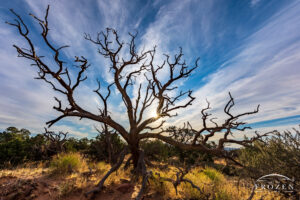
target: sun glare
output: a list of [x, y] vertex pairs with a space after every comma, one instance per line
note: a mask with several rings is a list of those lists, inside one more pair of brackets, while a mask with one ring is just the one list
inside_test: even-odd
[[155, 109], [151, 111], [150, 116], [156, 118], [158, 118], [158, 115]]

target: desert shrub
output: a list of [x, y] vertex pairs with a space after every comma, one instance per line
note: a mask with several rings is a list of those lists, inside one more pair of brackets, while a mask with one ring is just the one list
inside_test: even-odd
[[[166, 193], [168, 189], [167, 182], [161, 180], [157, 174], [153, 174], [153, 178], [152, 176], [150, 180], [149, 180], [151, 187], [155, 192], [161, 196], [164, 196]], [[169, 188], [170, 190], [170, 187]]]
[[276, 131], [273, 136], [268, 138], [263, 141], [256, 142], [250, 147], [245, 148], [240, 150], [238, 158], [242, 164], [246, 166], [244, 169], [240, 170], [240, 176], [246, 178], [250, 177], [256, 179], [264, 175], [275, 173], [284, 175], [290, 178], [294, 178], [295, 182], [294, 193], [289, 193], [284, 195], [297, 195], [299, 199], [300, 191], [300, 150], [300, 131], [294, 128], [292, 132], [288, 131], [281, 133]]
[[[190, 150], [185, 150], [179, 147], [175, 146], [171, 146], [169, 155], [173, 157], [177, 157], [179, 161], [178, 165], [183, 163], [188, 165], [192, 165], [202, 163], [209, 162], [213, 162], [213, 156], [210, 154], [205, 153], [200, 151]], [[175, 126], [169, 126], [165, 131], [171, 135], [173, 135], [174, 139], [175, 140], [181, 143], [190, 143], [192, 138], [195, 134], [194, 130], [187, 128], [179, 128]], [[216, 147], [216, 144], [213, 142], [209, 142], [204, 145], [208, 148]]]
[[[108, 162], [109, 153], [108, 152], [108, 145], [106, 141], [105, 136], [104, 134], [99, 134], [96, 138], [91, 141], [90, 146], [87, 152], [86, 153], [90, 158], [96, 161], [104, 161]], [[111, 138], [112, 154], [112, 162], [113, 164], [116, 160], [118, 156], [123, 149], [125, 144], [124, 143], [120, 138], [118, 134], [111, 134]]]
[[162, 161], [166, 162], [170, 161], [171, 156], [172, 158], [176, 157], [180, 163], [185, 163], [189, 165], [201, 162], [213, 162], [213, 158], [211, 155], [197, 151], [189, 150], [184, 150], [178, 147], [175, 147], [165, 143], [159, 140], [145, 140], [141, 142], [141, 147], [144, 151], [147, 158], [153, 160], [158, 161]]
[[[200, 193], [199, 191], [194, 188], [188, 183], [184, 183], [180, 186], [181, 192], [180, 191], [181, 195], [184, 199], [206, 199], [205, 196], [206, 198], [205, 194]], [[207, 190], [204, 191], [207, 192]], [[207, 195], [209, 195], [208, 193]]]
[[77, 139], [73, 137], [71, 137], [67, 139], [64, 145], [65, 148], [67, 152], [79, 152], [83, 154], [87, 154], [89, 150], [90, 146], [92, 140], [89, 139], [85, 137], [86, 138]]
[[181, 189], [179, 190], [181, 195], [184, 199], [204, 199], [207, 197], [206, 196], [210, 195], [211, 190], [208, 184], [212, 182], [211, 181], [204, 173], [203, 174], [201, 169], [194, 169], [190, 171], [185, 177], [190, 180], [196, 185], [201, 188], [204, 192], [204, 194], [203, 194], [194, 188], [188, 183], [181, 184], [179, 188]]
[[64, 181], [58, 185], [58, 196], [59, 198], [63, 198], [67, 196], [73, 192], [75, 189], [76, 191], [76, 184], [73, 180], [71, 181]]
[[52, 174], [67, 174], [75, 171], [79, 171], [82, 170], [87, 167], [86, 161], [85, 161], [79, 153], [62, 153], [53, 157], [53, 158], [50, 163], [50, 167]]
[[213, 168], [206, 168], [201, 172], [207, 176], [213, 183], [218, 184], [219, 184], [225, 180], [224, 175], [220, 172]]
[[[226, 200], [237, 199], [239, 198], [237, 194], [233, 193], [232, 194], [231, 188], [235, 186], [228, 182], [222, 173], [215, 169], [213, 168], [207, 167], [203, 169], [198, 168], [191, 170], [186, 176], [186, 178], [192, 181], [192, 182], [203, 190], [203, 193], [199, 192], [198, 190], [194, 188], [188, 183], [183, 184], [180, 186], [182, 195], [185, 199], [207, 199], [207, 198], [211, 199]], [[224, 185], [230, 185], [230, 187], [224, 187]]]
[[157, 161], [167, 161], [169, 157], [171, 157], [174, 152], [174, 147], [171, 146], [158, 140], [143, 140], [141, 144], [141, 148], [144, 150], [145, 154], [145, 156], [149, 159]]
[[300, 131], [294, 128], [293, 132], [287, 131], [282, 133], [276, 132], [272, 137], [268, 138], [264, 141], [255, 142], [252, 147], [245, 148], [240, 150], [238, 158], [242, 164], [246, 166], [246, 176], [257, 178], [263, 175], [274, 173], [278, 173], [292, 178], [293, 176], [296, 180], [300, 180], [300, 141]]
[[219, 189], [215, 194], [216, 197], [215, 200], [231, 200], [233, 199], [231, 195], [225, 190], [221, 189]]
[[[157, 169], [152, 170], [154, 176], [149, 179], [150, 185], [150, 189], [156, 192], [156, 193], [160, 198], [158, 199], [192, 199], [196, 200], [209, 199], [221, 200], [244, 199], [248, 199], [251, 192], [251, 187], [237, 186], [236, 183], [236, 179], [231, 177], [225, 177], [221, 172], [210, 167], [200, 168], [202, 167], [193, 168], [189, 173], [185, 175], [185, 178], [190, 180], [203, 191], [203, 193], [194, 188], [188, 183], [182, 183], [177, 187], [178, 193], [176, 194], [174, 187], [172, 183], [163, 178], [167, 178], [175, 180], [176, 176], [177, 169], [173, 167], [169, 167], [171, 169], [162, 171]], [[287, 199], [276, 193], [267, 192], [263, 192], [260, 194], [256, 194], [254, 199], [260, 199], [261, 196], [264, 196], [264, 199], [278, 199], [279, 196], [282, 200]], [[161, 178], [156, 174], [159, 173], [161, 177], [165, 177]]]
[[29, 138], [29, 142], [31, 146], [29, 154], [31, 155], [27, 157], [29, 158], [28, 159], [32, 161], [37, 161], [48, 160], [51, 158], [49, 152], [46, 147], [46, 139], [43, 134], [38, 134], [34, 136]]
[[174, 148], [175, 153], [176, 154], [174, 155], [178, 157], [180, 162], [183, 163], [185, 163], [189, 165], [193, 165], [197, 163], [205, 162], [213, 162], [213, 157], [209, 154], [198, 151], [188, 150], [183, 150], [177, 147]]
[[111, 166], [103, 161], [96, 163], [95, 169], [96, 167], [96, 172], [99, 174], [103, 174], [107, 172], [110, 168]]

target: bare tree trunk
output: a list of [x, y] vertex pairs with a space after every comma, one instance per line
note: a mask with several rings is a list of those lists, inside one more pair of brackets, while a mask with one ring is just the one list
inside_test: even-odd
[[139, 142], [135, 142], [134, 144], [130, 144], [130, 152], [131, 150], [133, 164], [134, 170], [138, 167], [139, 158], [140, 154], [139, 146]]
[[113, 153], [112, 150], [111, 135], [111, 134], [108, 129], [107, 125], [106, 124], [104, 125], [105, 129], [105, 138], [107, 146], [108, 156], [108, 163], [113, 164], [112, 153]]
[[108, 155], [108, 163], [113, 164], [112, 157], [112, 151], [110, 139], [110, 135], [106, 135], [106, 141], [107, 145], [108, 149], [107, 147]]

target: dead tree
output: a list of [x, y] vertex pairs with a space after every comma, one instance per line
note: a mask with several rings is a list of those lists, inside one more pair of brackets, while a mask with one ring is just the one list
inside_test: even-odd
[[46, 139], [46, 149], [51, 152], [55, 154], [58, 153], [63, 152], [65, 151], [65, 147], [64, 147], [67, 140], [66, 137], [67, 139], [68, 132], [64, 133], [65, 132], [60, 131], [57, 133], [53, 132], [55, 131], [50, 131], [45, 128], [45, 130], [44, 134], [43, 134]]
[[[207, 100], [207, 107], [201, 110], [202, 128], [198, 130], [193, 129], [190, 123], [186, 123], [183, 128], [179, 129], [167, 130], [161, 129], [161, 131], [154, 133], [147, 132], [141, 135], [141, 139], [150, 138], [156, 138], [165, 142], [172, 145], [180, 147], [181, 149], [190, 150], [196, 150], [220, 157], [226, 158], [241, 166], [243, 166], [238, 161], [234, 160], [230, 153], [224, 150], [225, 144], [235, 144], [243, 146], [250, 146], [254, 141], [259, 140], [266, 136], [274, 133], [274, 131], [269, 132], [262, 134], [254, 133], [257, 135], [249, 139], [245, 139], [241, 140], [237, 139], [229, 138], [229, 136], [232, 136], [234, 132], [242, 132], [252, 127], [246, 126], [246, 122], [239, 121], [241, 117], [254, 114], [259, 111], [259, 104], [254, 111], [246, 112], [238, 114], [233, 114], [231, 110], [235, 104], [234, 100], [230, 93], [229, 94], [230, 98], [224, 108], [224, 112], [228, 117], [221, 123], [215, 123], [216, 118], [211, 116], [213, 115], [207, 111], [212, 108]], [[224, 136], [217, 140], [217, 145], [206, 145], [211, 141], [212, 141], [215, 135]], [[168, 136], [162, 134], [168, 131]]]
[[[13, 45], [17, 51], [19, 57], [23, 57], [32, 61], [34, 66], [38, 69], [38, 75], [36, 78], [42, 80], [51, 85], [55, 91], [66, 97], [68, 105], [63, 105], [62, 100], [56, 97], [57, 106], [52, 107], [61, 114], [56, 118], [45, 123], [50, 127], [57, 122], [68, 117], [77, 117], [80, 119], [89, 119], [101, 123], [117, 132], [127, 142], [129, 150], [132, 156], [132, 162], [136, 173], [145, 175], [146, 173], [139, 171], [141, 158], [140, 142], [145, 139], [155, 138], [179, 147], [183, 149], [200, 151], [220, 156], [229, 157], [224, 150], [224, 145], [229, 144], [249, 145], [254, 141], [261, 138], [262, 134], [250, 139], [240, 140], [228, 138], [232, 131], [243, 131], [249, 127], [240, 127], [246, 123], [238, 122], [239, 117], [253, 114], [258, 112], [258, 107], [255, 111], [234, 115], [231, 113], [231, 109], [234, 105], [234, 101], [230, 94], [230, 99], [224, 110], [228, 117], [223, 124], [216, 124], [207, 112], [211, 105], [201, 111], [202, 117], [203, 128], [199, 130], [194, 130], [190, 127], [194, 132], [188, 140], [180, 141], [176, 139], [174, 135], [165, 135], [164, 124], [167, 119], [176, 115], [178, 110], [188, 108], [196, 98], [192, 96], [192, 90], [181, 91], [176, 84], [179, 80], [187, 79], [198, 67], [198, 58], [195, 63], [191, 68], [183, 59], [182, 49], [174, 56], [166, 55], [164, 60], [160, 65], [155, 64], [156, 52], [156, 46], [149, 50], [138, 51], [136, 45], [136, 40], [137, 34], [129, 34], [130, 38], [128, 43], [123, 42], [120, 38], [116, 30], [109, 28], [102, 32], [98, 33], [94, 40], [89, 34], [85, 34], [85, 39], [97, 46], [99, 54], [106, 58], [110, 63], [110, 71], [113, 77], [113, 82], [107, 86], [108, 96], [104, 96], [98, 80], [99, 87], [94, 91], [99, 97], [103, 104], [98, 113], [93, 113], [85, 109], [77, 103], [74, 94], [79, 85], [88, 78], [84, 75], [89, 66], [88, 60], [82, 56], [75, 57], [74, 62], [77, 67], [77, 75], [74, 81], [71, 77], [69, 71], [70, 69], [64, 61], [61, 55], [62, 49], [69, 46], [57, 46], [49, 37], [49, 25], [48, 21], [49, 7], [48, 5], [44, 19], [31, 14], [34, 20], [40, 25], [41, 31], [41, 37], [46, 45], [49, 49], [48, 59], [53, 59], [57, 66], [47, 62], [42, 55], [39, 54], [36, 47], [29, 34], [29, 30], [26, 24], [20, 16], [12, 10], [11, 11], [16, 18], [13, 22], [6, 22], [10, 25], [16, 27], [19, 33], [27, 43], [28, 47], [26, 48]], [[115, 87], [127, 111], [128, 125], [127, 129], [120, 123], [110, 115], [108, 101], [111, 87]], [[209, 148], [206, 144], [217, 134], [219, 135], [223, 134], [222, 138], [218, 140], [218, 145], [214, 148]], [[155, 106], [156, 116], [147, 117], [146, 113]], [[168, 75], [165, 79], [158, 76], [164, 70], [168, 71]], [[133, 86], [137, 86], [136, 95], [134, 96], [129, 88], [133, 89]], [[141, 83], [135, 82], [137, 76], [145, 80]], [[212, 126], [207, 123], [208, 119], [211, 122]], [[71, 70], [76, 72], [76, 68]], [[102, 188], [98, 188], [97, 192]]]
[[107, 161], [108, 163], [113, 164], [115, 163], [115, 154], [112, 143], [111, 138], [112, 140], [112, 134], [116, 134], [117, 133], [113, 133], [110, 129], [109, 131], [109, 128], [107, 124], [104, 124], [101, 126], [102, 130], [99, 130], [96, 126], [95, 128], [99, 134], [103, 134], [105, 138], [105, 145], [104, 145], [107, 149], [108, 156]]

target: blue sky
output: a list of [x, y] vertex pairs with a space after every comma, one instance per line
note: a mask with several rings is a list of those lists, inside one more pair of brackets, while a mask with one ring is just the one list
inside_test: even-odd
[[[48, 3], [51, 7], [49, 19], [51, 29], [50, 34], [52, 40], [59, 46], [66, 44], [72, 46], [64, 51], [64, 59], [69, 64], [75, 55], [84, 55], [92, 64], [87, 73], [90, 78], [80, 88], [76, 95], [77, 99], [86, 109], [97, 112], [98, 100], [92, 91], [96, 86], [95, 78], [100, 78], [104, 82], [111, 82], [111, 76], [108, 71], [108, 64], [97, 52], [97, 48], [83, 38], [85, 32], [95, 36], [97, 32], [101, 31], [108, 27], [116, 28], [124, 40], [128, 39], [127, 32], [139, 31], [138, 47], [152, 48], [154, 44], [158, 46], [158, 54], [168, 53], [173, 55], [178, 50], [178, 46], [182, 46], [187, 63], [191, 63], [200, 56], [200, 68], [187, 80], [178, 83], [182, 88], [192, 89], [197, 99], [189, 108], [179, 113], [179, 116], [168, 121], [168, 125], [181, 124], [185, 121], [190, 121], [195, 128], [200, 127], [200, 112], [205, 103], [206, 97], [211, 103], [215, 114], [221, 120], [223, 116], [222, 109], [228, 100], [229, 90], [236, 99], [236, 111], [251, 111], [260, 103], [261, 109], [258, 114], [244, 118], [256, 129], [260, 131], [267, 131], [275, 129], [283, 130], [298, 126], [300, 122], [300, 13], [300, 1], [296, 0], [283, 1], [261, 0], [217, 0], [187, 1], [177, 0], [170, 1], [162, 0], [149, 1], [97, 0], [73, 1], [63, 0], [42, 1], [26, 0], [14, 0], [6, 1], [2, 0], [0, 8], [0, 42], [1, 46], [0, 53], [1, 64], [0, 71], [0, 130], [13, 126], [26, 128], [35, 133], [42, 131], [46, 122], [59, 115], [51, 107], [56, 104], [53, 98], [56, 94], [46, 83], [32, 79], [36, 74], [36, 70], [29, 66], [30, 62], [18, 57], [11, 44], [25, 45], [24, 41], [19, 37], [15, 29], [3, 22], [12, 20], [13, 16], [8, 12], [11, 7], [24, 18], [31, 30], [31, 35], [41, 54], [47, 55], [47, 51], [42, 44], [39, 38], [39, 28], [37, 24], [33, 23], [28, 13], [33, 13], [42, 18]], [[75, 136], [81, 137], [85, 136], [94, 137], [97, 133], [93, 127], [100, 125], [90, 121], [67, 118], [54, 126], [52, 130], [59, 130], [68, 131]], [[124, 113], [124, 107], [115, 91], [110, 103], [113, 117], [118, 118], [120, 122], [126, 124], [126, 117]], [[163, 57], [158, 57], [158, 62]]]

